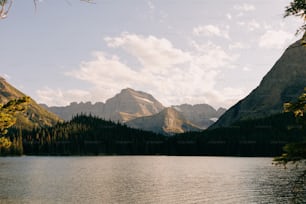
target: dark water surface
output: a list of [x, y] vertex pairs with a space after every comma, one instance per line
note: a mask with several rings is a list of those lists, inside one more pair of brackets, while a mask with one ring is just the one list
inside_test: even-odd
[[211, 204], [264, 203], [291, 203], [293, 197], [290, 186], [290, 181], [294, 179], [291, 173], [292, 169], [285, 169], [271, 165], [273, 158], [245, 158], [223, 157], [177, 157], [155, 156], [122, 156], [94, 157], [26, 157], [12, 157], [0, 158], [0, 203], [132, 203], [207, 203]]

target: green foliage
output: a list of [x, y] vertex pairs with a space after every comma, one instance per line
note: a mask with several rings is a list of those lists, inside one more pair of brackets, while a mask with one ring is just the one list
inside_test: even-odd
[[285, 144], [300, 141], [302, 140], [302, 135], [306, 133], [296, 122], [293, 114], [286, 113], [282, 114], [279, 114], [264, 118], [258, 119], [240, 121], [233, 124], [231, 126], [206, 130], [200, 133], [193, 132], [181, 134], [173, 138], [169, 138], [170, 141], [175, 140], [181, 147], [186, 146], [180, 149], [180, 154], [186, 154], [188, 143], [184, 146], [184, 141], [194, 142], [193, 147], [188, 150], [191, 154], [198, 155], [205, 155], [209, 156], [213, 155], [220, 156], [276, 156], [282, 154], [282, 148]]
[[[301, 32], [305, 32], [306, 30], [306, 1], [304, 0], [294, 0], [285, 8], [285, 12], [284, 17], [293, 16], [301, 17], [304, 20], [304, 24], [297, 30], [296, 34], [298, 34]], [[303, 40], [303, 44], [306, 45], [306, 42], [304, 41]], [[306, 37], [304, 34], [304, 39], [305, 41]]]
[[22, 152], [27, 155], [111, 155], [115, 154], [120, 155], [153, 155], [157, 154], [168, 155], [196, 155], [235, 156], [274, 156], [282, 154], [282, 147], [287, 143], [291, 143], [301, 141], [306, 131], [300, 128], [292, 113], [286, 113], [265, 118], [238, 122], [231, 127], [221, 128], [199, 132], [190, 132], [169, 137], [164, 136], [145, 131], [130, 128], [125, 125], [104, 120], [93, 116], [79, 115], [75, 116], [71, 121], [60, 123], [52, 127], [36, 128], [32, 130], [23, 130], [12, 128], [7, 135], [12, 143], [10, 150], [10, 154], [21, 154]]
[[294, 163], [299, 162], [306, 159], [306, 141], [302, 141], [304, 142], [297, 143], [293, 143], [285, 145], [286, 146], [282, 149], [287, 153], [282, 154], [282, 156], [276, 158], [273, 160], [279, 164], [281, 164], [285, 165], [290, 162]]
[[293, 0], [290, 4], [290, 5], [286, 7], [285, 12], [284, 18], [285, 17], [292, 15], [298, 16], [304, 18], [306, 21], [305, 17], [306, 19], [306, 4], [305, 0]]
[[[103, 154], [110, 155], [114, 154], [125, 155], [153, 155], [157, 154], [168, 155], [202, 155], [237, 156], [275, 156], [281, 154], [283, 145], [289, 142], [301, 141], [302, 133], [300, 129], [296, 128], [297, 124], [292, 114], [283, 114], [267, 118], [237, 123], [232, 127], [222, 128], [200, 132], [190, 132], [170, 137], [167, 137], [149, 132], [130, 128], [121, 124], [103, 120], [93, 116], [89, 116], [81, 115], [74, 117], [71, 121], [57, 124], [53, 127], [48, 127], [22, 132], [24, 153], [30, 155], [90, 155]], [[16, 136], [21, 135], [16, 129], [15, 132], [10, 132], [12, 142]]]
[[[47, 127], [38, 129], [34, 129], [31, 131], [25, 131], [22, 133], [24, 141], [23, 145], [25, 154], [44, 155], [83, 155], [114, 154], [145, 154], [164, 153], [164, 136], [145, 131], [130, 128], [125, 125], [104, 120], [93, 116], [77, 115], [70, 122], [59, 123], [52, 127]], [[158, 145], [157, 141], [162, 141], [162, 145]]]
[[[286, 165], [289, 161], [294, 163], [302, 161], [306, 161], [306, 140], [304, 140], [304, 141], [296, 143], [287, 144], [284, 148], [284, 152], [285, 152], [282, 156], [275, 158], [274, 161], [278, 164], [282, 164]], [[305, 88], [303, 93], [298, 97], [297, 101], [284, 104], [284, 112], [292, 112], [297, 119], [297, 120], [301, 125], [304, 129], [306, 126], [306, 88]]]
[[303, 93], [298, 97], [297, 101], [294, 102], [284, 103], [284, 112], [290, 112], [294, 113], [295, 117], [299, 119], [299, 121], [303, 123], [304, 122], [306, 121], [306, 115], [304, 114], [306, 111], [306, 88], [305, 88]]

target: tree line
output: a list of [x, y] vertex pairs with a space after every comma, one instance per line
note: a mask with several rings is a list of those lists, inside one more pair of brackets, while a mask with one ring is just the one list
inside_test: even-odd
[[281, 155], [283, 146], [288, 143], [297, 142], [302, 141], [305, 129], [299, 125], [292, 114], [289, 113], [285, 114], [281, 114], [261, 119], [244, 121], [234, 124], [230, 127], [220, 128], [212, 130], [206, 130], [202, 132], [189, 132], [169, 137], [146, 131], [130, 128], [123, 124], [107, 121], [91, 115], [77, 115], [70, 122], [59, 123], [53, 127], [37, 128], [30, 131], [13, 128], [10, 129], [8, 138], [12, 143], [11, 148], [6, 151], [6, 154], [49, 155], [173, 155], [216, 156], [276, 156]]

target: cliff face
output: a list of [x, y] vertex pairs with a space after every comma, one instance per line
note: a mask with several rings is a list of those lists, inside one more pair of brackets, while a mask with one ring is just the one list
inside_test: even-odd
[[248, 96], [240, 101], [232, 107], [223, 115], [220, 118], [211, 128], [226, 126], [230, 126], [234, 122], [241, 120], [259, 118], [282, 112], [284, 103], [295, 100], [303, 91], [304, 87], [306, 87], [306, 47], [301, 45], [302, 41], [300, 40], [288, 47], [281, 57], [264, 77], [259, 86], [252, 91]]
[[[60, 118], [56, 115], [50, 112], [49, 112], [44, 108], [37, 104], [34, 100], [30, 99], [26, 112], [23, 114], [19, 114], [17, 115], [17, 119], [16, 126], [18, 127], [27, 128], [29, 129], [34, 127], [51, 126], [60, 121]], [[0, 103], [4, 104], [13, 99], [20, 98], [26, 96], [25, 94], [18, 90], [7, 82], [4, 78], [0, 77]]]
[[148, 116], [158, 113], [164, 109], [164, 106], [151, 95], [140, 91], [136, 91], [132, 89], [128, 88], [121, 91], [121, 92], [112, 98], [106, 101], [104, 108], [103, 115], [104, 119], [110, 119], [114, 121], [126, 122], [139, 117]]

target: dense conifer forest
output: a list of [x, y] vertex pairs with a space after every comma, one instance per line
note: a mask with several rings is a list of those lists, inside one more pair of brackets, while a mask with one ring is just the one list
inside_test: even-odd
[[296, 121], [291, 113], [275, 115], [267, 118], [253, 120], [243, 121], [236, 123], [229, 127], [213, 129], [200, 132], [190, 132], [169, 137], [169, 136], [160, 135], [150, 132], [130, 128], [123, 124], [103, 120], [94, 116], [78, 115], [68, 122], [60, 123], [52, 127], [34, 129], [30, 131], [12, 128], [7, 135], [12, 143], [11, 148], [1, 153], [4, 155], [108, 155], [190, 155], [199, 156], [203, 155], [216, 156], [276, 156], [282, 154], [282, 149], [285, 144], [302, 140], [305, 131]]

